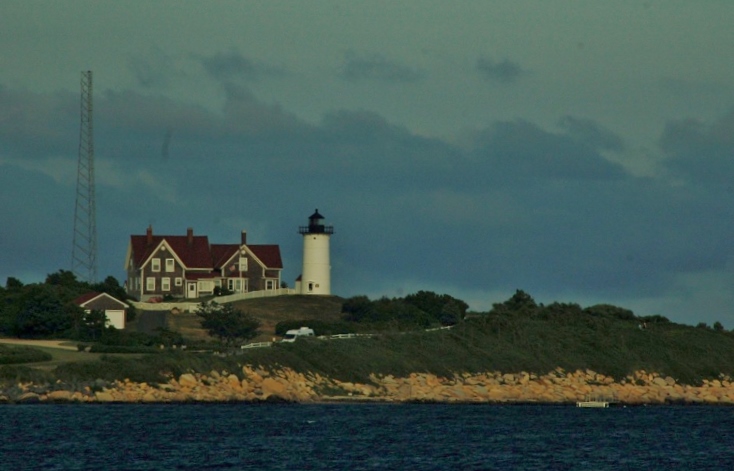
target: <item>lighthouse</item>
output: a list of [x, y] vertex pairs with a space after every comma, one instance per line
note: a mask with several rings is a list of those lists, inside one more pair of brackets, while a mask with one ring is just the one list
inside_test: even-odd
[[316, 295], [330, 295], [330, 258], [329, 245], [330, 237], [333, 233], [333, 226], [325, 226], [323, 217], [317, 209], [310, 217], [308, 226], [299, 226], [299, 233], [303, 235], [303, 265], [300, 283], [296, 290], [301, 294]]

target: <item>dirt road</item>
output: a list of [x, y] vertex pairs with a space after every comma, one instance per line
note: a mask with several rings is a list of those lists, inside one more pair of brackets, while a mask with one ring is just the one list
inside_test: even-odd
[[63, 345], [69, 342], [64, 340], [33, 340], [27, 339], [5, 338], [0, 338], [0, 343], [4, 344], [17, 345], [22, 345], [42, 347], [58, 348], [60, 349], [76, 351], [78, 350], [76, 346], [68, 345]]

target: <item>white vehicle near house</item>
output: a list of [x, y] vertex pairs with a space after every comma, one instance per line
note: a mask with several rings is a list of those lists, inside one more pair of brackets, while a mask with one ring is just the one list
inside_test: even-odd
[[282, 342], [295, 342], [297, 338], [304, 337], [311, 337], [315, 335], [314, 330], [310, 328], [306, 327], [300, 327], [302, 328], [288, 330], [281, 341]]

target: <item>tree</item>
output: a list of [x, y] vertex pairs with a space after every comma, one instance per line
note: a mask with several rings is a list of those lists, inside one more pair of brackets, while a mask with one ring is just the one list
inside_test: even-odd
[[107, 319], [104, 311], [98, 310], [91, 310], [93, 311], [84, 314], [82, 321], [82, 325], [81, 340], [87, 340], [96, 341], [103, 336], [106, 328]]
[[70, 289], [77, 289], [80, 283], [77, 279], [75, 274], [70, 271], [61, 269], [57, 272], [53, 273], [47, 275], [45, 282], [48, 285], [56, 285], [64, 287]]
[[214, 301], [201, 303], [196, 313], [201, 319], [201, 325], [210, 335], [218, 338], [224, 343], [230, 347], [240, 341], [247, 340], [255, 337], [258, 333], [260, 322], [248, 314], [236, 309], [230, 304], [225, 304], [221, 305]]
[[372, 312], [373, 310], [372, 303], [367, 296], [359, 295], [345, 300], [342, 306], [341, 312], [344, 314], [344, 319], [349, 321], [358, 322], [373, 320]]
[[433, 292], [421, 290], [414, 294], [409, 295], [404, 298], [405, 302], [410, 304], [425, 312], [433, 319], [439, 321], [445, 325], [453, 325], [463, 319], [469, 306], [466, 302], [455, 298], [447, 294], [439, 295]]
[[623, 308], [607, 304], [597, 304], [584, 309], [585, 312], [593, 316], [613, 318], [632, 321], [636, 320], [636, 317], [633, 311]]
[[23, 287], [23, 283], [19, 280], [16, 278], [12, 277], [8, 277], [6, 283], [6, 288], [9, 290], [18, 290]]
[[112, 276], [107, 276], [102, 282], [92, 285], [91, 288], [94, 291], [106, 293], [120, 300], [124, 300], [128, 298], [128, 296], [124, 288], [119, 283], [117, 279]]
[[14, 333], [19, 337], [46, 337], [59, 336], [68, 332], [73, 327], [73, 317], [69, 307], [64, 304], [50, 287], [43, 285], [33, 285], [23, 296], [19, 303], [14, 329]]
[[447, 326], [454, 325], [462, 320], [466, 312], [466, 308], [462, 306], [455, 301], [451, 300], [442, 306], [440, 317], [440, 321], [442, 325]]
[[493, 312], [500, 314], [505, 313], [525, 315], [534, 315], [538, 309], [538, 306], [534, 299], [527, 293], [522, 290], [516, 290], [514, 295], [503, 303], [497, 303], [493, 304]]

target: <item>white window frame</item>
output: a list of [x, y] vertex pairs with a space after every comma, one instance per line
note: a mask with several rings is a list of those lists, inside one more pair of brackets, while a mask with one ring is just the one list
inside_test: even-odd
[[160, 258], [153, 258], [151, 261], [151, 271], [154, 272], [160, 272], [161, 270], [161, 265]]
[[234, 293], [240, 292], [241, 288], [241, 282], [242, 280], [238, 278], [229, 278], [227, 281], [227, 288], [229, 291], [236, 292]]
[[146, 292], [151, 292], [155, 291], [156, 282], [156, 278], [154, 277], [146, 277]]
[[179, 287], [183, 285], [183, 279], [180, 277], [176, 277], [174, 282], [175, 284], [175, 286]]
[[161, 290], [164, 291], [170, 291], [171, 289], [170, 277], [164, 277], [162, 278], [161, 279]]
[[165, 271], [170, 273], [175, 271], [175, 260], [172, 258], [166, 258], [165, 261]]
[[248, 269], [248, 258], [244, 256], [240, 256], [238, 262], [238, 268], [240, 272], [246, 272]]

